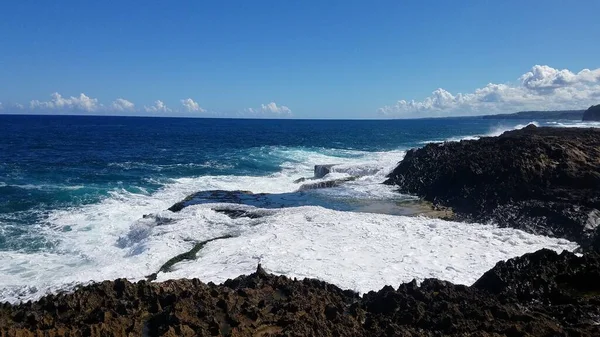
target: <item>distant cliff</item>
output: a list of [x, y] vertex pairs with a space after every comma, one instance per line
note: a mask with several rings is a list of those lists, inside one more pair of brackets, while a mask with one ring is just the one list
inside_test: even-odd
[[585, 111], [582, 118], [583, 121], [600, 121], [600, 104], [592, 106]]
[[[562, 110], [560, 111], [523, 111], [514, 113], [506, 114], [501, 114], [481, 116], [485, 119], [558, 119], [577, 120], [581, 120], [584, 115], [584, 110]], [[596, 115], [600, 117], [600, 114]]]

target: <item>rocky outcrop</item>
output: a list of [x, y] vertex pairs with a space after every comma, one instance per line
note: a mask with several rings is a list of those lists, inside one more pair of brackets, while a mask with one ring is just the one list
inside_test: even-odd
[[323, 178], [323, 177], [331, 172], [334, 165], [335, 164], [329, 164], [325, 165], [315, 165], [314, 168], [314, 178], [318, 179]]
[[481, 222], [493, 221], [499, 225], [517, 228], [532, 233], [564, 238], [578, 242], [588, 248], [599, 232], [600, 214], [600, 129], [556, 128], [540, 128], [530, 125], [524, 129], [507, 132], [498, 137], [485, 137], [478, 140], [466, 140], [441, 144], [429, 144], [423, 148], [410, 150], [396, 168], [389, 175], [386, 183], [398, 186], [400, 192], [416, 195], [434, 203], [452, 208], [457, 218]]
[[583, 121], [600, 121], [600, 104], [592, 106], [585, 111], [582, 118]]
[[143, 281], [132, 283], [125, 280], [108, 281], [83, 287], [70, 294], [49, 295], [37, 301], [16, 305], [0, 305], [0, 336], [19, 336], [416, 336], [466, 335], [487, 336], [600, 336], [600, 257], [596, 255], [576, 256], [566, 251], [560, 255], [546, 249], [498, 264], [471, 287], [457, 285], [434, 279], [424, 280], [420, 286], [415, 281], [401, 285], [396, 289], [389, 286], [362, 296], [318, 280], [293, 280], [286, 277], [267, 274], [260, 266], [254, 274], [226, 281], [223, 285], [205, 284], [195, 279], [154, 283]]
[[153, 273], [147, 276], [147, 280], [152, 281], [156, 280], [158, 273], [166, 273], [171, 271], [172, 267], [176, 264], [185, 260], [195, 260], [199, 251], [208, 243], [218, 240], [225, 239], [233, 237], [232, 235], [225, 235], [223, 236], [217, 237], [195, 243], [194, 247], [188, 251], [173, 257], [163, 264], [159, 269], [157, 273]]
[[[335, 179], [302, 184], [297, 191], [286, 193], [253, 193], [245, 191], [233, 191], [217, 190], [201, 191], [193, 194], [167, 208], [173, 212], [180, 212], [185, 208], [193, 205], [212, 204], [210, 208], [214, 211], [228, 216], [233, 219], [241, 218], [258, 219], [275, 214], [274, 209], [290, 207], [309, 206], [318, 206], [335, 210], [410, 216], [425, 216], [435, 218], [452, 219], [452, 210], [448, 208], [437, 205], [415, 198], [408, 198], [401, 196], [397, 199], [389, 198], [384, 200], [371, 198], [356, 199], [346, 198], [324, 198], [318, 194], [317, 189], [337, 187], [356, 179], [356, 177], [347, 177], [345, 178]], [[149, 213], [145, 218], [151, 217], [159, 224], [173, 220]], [[127, 237], [119, 240], [122, 247], [127, 245]]]
[[[324, 206], [323, 201], [305, 192], [312, 189], [331, 187], [337, 186], [345, 181], [343, 180], [335, 180], [330, 182], [321, 182], [313, 184], [308, 183], [301, 186], [298, 191], [285, 193], [255, 193], [244, 191], [210, 190], [197, 192], [176, 203], [167, 209], [173, 212], [178, 212], [185, 208], [193, 205], [210, 204], [222, 204], [220, 203], [245, 205], [260, 208], [256, 210], [251, 215], [247, 210], [243, 210], [248, 217], [259, 217], [263, 214], [268, 214], [265, 209], [274, 209], [287, 207], [308, 206]], [[223, 206], [218, 206], [213, 210], [235, 217], [240, 217], [242, 216], [238, 209], [233, 208], [228, 209]], [[333, 209], [348, 210], [345, 205], [333, 203], [326, 205]]]
[[262, 198], [266, 194], [254, 194], [248, 191], [243, 191], [211, 190], [203, 191], [197, 192], [188, 196], [183, 200], [174, 204], [167, 209], [173, 212], [178, 212], [188, 206], [197, 204], [214, 203], [224, 203], [245, 204], [243, 203], [251, 204]]
[[312, 183], [308, 183], [301, 185], [298, 191], [303, 191], [316, 189], [331, 188], [341, 186], [343, 183], [356, 180], [358, 178], [356, 177], [347, 177], [345, 178], [335, 179], [323, 181], [320, 181]]
[[364, 176], [373, 175], [380, 171], [384, 169], [382, 166], [374, 164], [351, 165], [337, 164], [329, 164], [325, 165], [314, 165], [314, 177], [311, 179], [319, 179], [324, 178], [327, 174], [334, 173], [343, 173], [348, 175], [352, 177], [360, 177]]

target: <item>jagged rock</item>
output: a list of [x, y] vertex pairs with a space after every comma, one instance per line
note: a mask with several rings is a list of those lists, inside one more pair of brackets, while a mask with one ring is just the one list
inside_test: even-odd
[[500, 263], [481, 277], [472, 288], [434, 279], [426, 279], [419, 286], [415, 281], [400, 285], [397, 289], [387, 286], [376, 292], [370, 292], [360, 297], [357, 293], [314, 279], [295, 280], [269, 274], [259, 264], [256, 273], [226, 281], [223, 285], [205, 284], [196, 279], [154, 283], [143, 281], [132, 283], [123, 279], [98, 283], [83, 287], [70, 294], [49, 295], [37, 301], [14, 305], [0, 304], [0, 335], [5, 337], [42, 335], [51, 336], [215, 336], [440, 336], [444, 335], [465, 336], [600, 336], [600, 255], [586, 255], [580, 257], [568, 252], [560, 254], [544, 250]]
[[299, 178], [293, 181], [295, 184], [303, 182], [306, 182], [304, 181], [311, 179], [309, 178], [302, 177], [300, 178]]
[[492, 221], [501, 226], [514, 227], [533, 233], [565, 238], [579, 243], [588, 248], [599, 233], [595, 220], [590, 221], [600, 208], [600, 129], [559, 128], [538, 128], [531, 125], [523, 129], [507, 132], [498, 137], [485, 137], [478, 140], [466, 140], [441, 144], [429, 144], [422, 148], [408, 151], [405, 157], [389, 175], [386, 183], [398, 186], [400, 192], [418, 195], [428, 201], [452, 208], [458, 218], [483, 222]]
[[583, 121], [600, 121], [600, 104], [592, 106], [585, 111], [582, 118]]
[[315, 165], [314, 168], [314, 178], [318, 178], [316, 179], [322, 178], [326, 175], [330, 173], [334, 164], [329, 164], [325, 165]]
[[535, 302], [548, 304], [575, 304], [584, 297], [591, 295], [600, 295], [600, 255], [594, 254], [586, 254], [582, 257], [578, 257], [574, 254], [566, 251], [560, 254], [548, 249], [543, 249], [538, 251], [505, 261], [498, 262], [495, 267], [484, 274], [479, 280], [474, 283], [473, 287], [488, 291], [493, 294], [523, 302]]

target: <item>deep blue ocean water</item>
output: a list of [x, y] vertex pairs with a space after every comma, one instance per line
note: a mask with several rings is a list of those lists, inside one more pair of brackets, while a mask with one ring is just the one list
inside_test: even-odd
[[0, 115], [0, 250], [39, 249], [45, 245], [43, 238], [18, 240], [19, 236], [28, 232], [28, 226], [41, 220], [46, 211], [71, 206], [93, 203], [107, 197], [112, 190], [122, 189], [135, 193], [152, 193], [175, 178], [209, 175], [228, 175], [261, 176], [277, 172], [283, 162], [290, 159], [278, 155], [274, 150], [284, 148], [298, 148], [340, 156], [348, 155], [335, 150], [386, 151], [420, 146], [425, 141], [486, 134], [495, 129], [507, 128], [522, 121], [502, 121], [470, 118], [406, 120], [284, 120], [159, 118], [88, 116], [50, 116]]
[[[183, 218], [172, 219], [183, 226], [171, 233], [161, 228], [161, 212], [190, 193], [200, 190], [243, 190], [272, 193], [264, 202], [282, 206], [313, 205], [339, 211], [354, 210], [382, 213], [381, 209], [373, 209], [395, 197], [394, 192], [380, 184], [387, 170], [391, 170], [408, 149], [433, 141], [457, 140], [489, 135], [524, 126], [531, 121], [462, 118], [407, 120], [270, 120], [157, 118], [90, 116], [46, 116], [0, 115], [0, 264], [0, 272], [11, 276], [2, 281], [1, 298], [12, 301], [36, 297], [51, 289], [61, 289], [80, 281], [143, 274], [199, 237], [212, 237], [226, 229], [225, 233], [253, 227], [252, 223], [233, 220], [224, 223], [211, 212], [192, 211]], [[301, 184], [295, 183], [296, 179], [312, 175], [313, 164], [341, 164], [342, 170], [363, 176], [345, 187], [298, 193]], [[122, 267], [109, 267], [116, 256], [141, 269], [128, 275]], [[295, 215], [284, 211], [281, 222], [288, 223]], [[562, 125], [561, 121], [538, 121], [538, 125]], [[318, 217], [329, 216], [325, 210], [311, 209]], [[188, 238], [186, 228], [192, 224], [196, 234]], [[64, 279], [64, 268], [72, 268], [70, 279]], [[418, 224], [435, 230], [426, 219]], [[360, 198], [377, 201], [360, 204]], [[360, 215], [349, 215], [350, 219], [361, 219]], [[179, 230], [184, 237], [173, 236]], [[159, 214], [147, 219], [145, 214]], [[301, 221], [312, 221], [312, 216]], [[216, 273], [222, 277], [230, 274]], [[168, 243], [175, 238], [177, 243]]]

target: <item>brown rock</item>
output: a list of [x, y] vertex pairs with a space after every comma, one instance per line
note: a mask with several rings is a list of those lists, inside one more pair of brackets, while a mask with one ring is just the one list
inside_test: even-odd
[[600, 255], [577, 256], [567, 252], [559, 255], [551, 251], [544, 250], [501, 263], [485, 274], [472, 288], [433, 279], [425, 280], [420, 286], [413, 282], [400, 285], [398, 289], [387, 286], [377, 292], [370, 292], [362, 297], [355, 293], [318, 280], [308, 279], [300, 281], [268, 274], [259, 265], [256, 273], [226, 281], [223, 285], [205, 284], [195, 279], [153, 283], [145, 281], [134, 283], [121, 279], [85, 286], [70, 294], [49, 295], [37, 301], [16, 305], [3, 304], [0, 308], [0, 336], [233, 336], [440, 336], [444, 335], [467, 336], [600, 336]]

